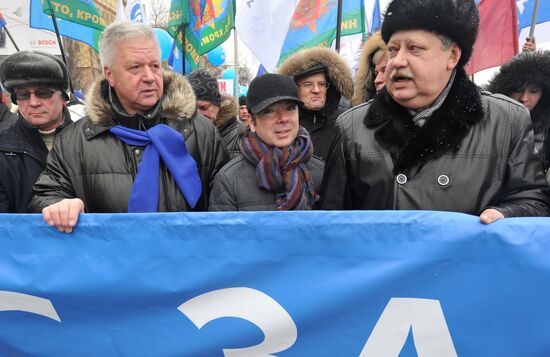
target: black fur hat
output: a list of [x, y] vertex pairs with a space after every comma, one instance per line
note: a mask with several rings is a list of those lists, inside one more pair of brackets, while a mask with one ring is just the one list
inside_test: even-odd
[[547, 121], [550, 114], [550, 51], [546, 50], [538, 50], [533, 52], [523, 52], [513, 58], [508, 62], [500, 67], [499, 71], [494, 75], [487, 86], [487, 90], [494, 93], [498, 93], [510, 96], [513, 92], [521, 90], [527, 84], [536, 85], [542, 88], [543, 93], [537, 105], [530, 114], [536, 127], [543, 124], [542, 120]]
[[61, 60], [52, 55], [37, 51], [20, 51], [9, 56], [0, 63], [0, 81], [2, 85], [11, 95], [12, 102], [16, 103], [14, 92], [15, 87], [46, 85], [61, 90], [67, 99], [69, 98], [69, 80], [67, 68]]
[[388, 43], [392, 35], [396, 32], [404, 30], [424, 30], [443, 35], [455, 42], [461, 49], [462, 53], [459, 61], [458, 66], [464, 66], [468, 61], [472, 53], [474, 43], [477, 37], [479, 22], [479, 13], [474, 0], [393, 0], [389, 5], [386, 11], [381, 31], [384, 42]]

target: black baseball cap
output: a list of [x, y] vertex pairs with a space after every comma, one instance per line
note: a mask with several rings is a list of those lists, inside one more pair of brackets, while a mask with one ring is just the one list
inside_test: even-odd
[[301, 104], [302, 102], [298, 97], [298, 89], [291, 77], [285, 75], [268, 73], [256, 78], [250, 84], [247, 94], [247, 103], [248, 111], [253, 114], [257, 114], [269, 106], [277, 102], [285, 100], [290, 100]]

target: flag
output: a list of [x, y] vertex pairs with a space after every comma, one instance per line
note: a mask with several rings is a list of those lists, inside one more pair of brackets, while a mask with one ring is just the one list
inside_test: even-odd
[[126, 6], [125, 15], [126, 19], [133, 22], [144, 23], [149, 23], [148, 19], [146, 16], [145, 11], [142, 5], [141, 0], [129, 0]]
[[93, 3], [85, 0], [42, 0], [42, 5], [43, 11], [46, 15], [50, 15], [52, 10], [54, 11], [56, 18], [65, 20], [79, 24], [86, 27], [90, 27], [102, 31], [107, 25], [105, 21]]
[[6, 25], [6, 20], [5, 20], [3, 15], [0, 11], [0, 27], [5, 27]]
[[[89, 45], [97, 51], [98, 51], [98, 43], [101, 33], [102, 32], [90, 27], [81, 25], [77, 23], [71, 22], [62, 19], [58, 19], [57, 23], [60, 35], [65, 36]], [[54, 32], [55, 30], [52, 22], [52, 18], [44, 13], [41, 0], [31, 0], [30, 5], [30, 19], [29, 24], [31, 28], [45, 29]], [[91, 6], [95, 6], [92, 0], [82, 0]]]
[[371, 27], [369, 32], [372, 33], [376, 32], [381, 26], [381, 18], [380, 5], [379, 0], [375, 0], [373, 11], [372, 22]]
[[469, 75], [484, 69], [504, 64], [511, 59], [514, 55], [518, 53], [518, 32], [517, 28], [518, 24], [516, 5], [516, 0], [481, 0], [478, 4], [480, 19], [480, 23], [478, 36], [474, 46], [474, 50], [466, 70]]
[[127, 20], [126, 17], [125, 9], [124, 7], [123, 0], [118, 0], [117, 7], [117, 11], [115, 21], [123, 21]]
[[[317, 46], [330, 47], [336, 36], [336, 26], [338, 6], [338, 0], [300, 0], [295, 9], [285, 41], [283, 45], [279, 59], [279, 64], [292, 54], [304, 48], [308, 48]], [[352, 0], [342, 0], [342, 8], [341, 35], [344, 36], [364, 32], [364, 6], [362, 1]]]
[[[169, 57], [167, 61], [168, 64], [174, 72], [182, 73], [182, 62], [183, 58], [182, 54], [176, 45], [175, 40], [173, 43], [171, 52]], [[185, 63], [185, 73], [187, 73], [191, 72], [191, 67], [189, 63], [186, 58]]]
[[[536, 22], [538, 24], [535, 29], [535, 36], [537, 44], [540, 44], [544, 42], [550, 42], [550, 31], [547, 30], [550, 28], [550, 1], [546, 0], [541, 0], [539, 3]], [[519, 32], [519, 43], [521, 44], [525, 43], [525, 39], [529, 34], [534, 8], [535, 0], [518, 0], [517, 3], [519, 25], [518, 23]]]
[[236, 15], [236, 26], [239, 37], [247, 46], [253, 54], [269, 72], [275, 72], [281, 50], [289, 27], [293, 12], [297, 4], [298, 0], [241, 0]]
[[235, 11], [233, 4], [233, 0], [207, 0], [202, 12], [200, 35], [200, 47], [199, 52], [201, 55], [208, 52], [217, 47], [227, 40], [234, 25]]

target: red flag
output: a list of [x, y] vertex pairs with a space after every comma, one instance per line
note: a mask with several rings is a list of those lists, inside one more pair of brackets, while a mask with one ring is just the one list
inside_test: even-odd
[[478, 36], [474, 46], [474, 50], [469, 63], [466, 67], [466, 72], [470, 75], [478, 71], [503, 64], [510, 60], [514, 55], [518, 53], [518, 21], [516, 5], [516, 0], [481, 0], [478, 5], [480, 16], [480, 24]]

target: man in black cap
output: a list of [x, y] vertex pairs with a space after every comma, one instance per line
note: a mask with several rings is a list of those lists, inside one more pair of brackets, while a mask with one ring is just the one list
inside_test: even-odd
[[522, 216], [544, 216], [549, 214], [548, 189], [538, 160], [533, 153], [533, 134], [528, 111], [516, 102], [481, 92], [468, 78], [463, 68], [471, 55], [479, 24], [479, 14], [474, 0], [394, 0], [388, 7], [381, 31], [388, 48], [388, 60], [385, 73], [386, 86], [373, 101], [354, 108], [339, 118], [327, 161], [323, 183], [321, 208], [326, 209], [438, 210], [455, 211], [478, 215], [482, 223], [490, 223], [503, 217]]
[[190, 73], [187, 77], [195, 93], [197, 100], [197, 111], [212, 121], [223, 138], [226, 147], [231, 157], [236, 156], [240, 151], [238, 144], [239, 135], [245, 126], [237, 120], [238, 107], [237, 103], [233, 97], [219, 92], [218, 83], [214, 76], [207, 71], [202, 69], [198, 69]]
[[10, 93], [12, 102], [18, 104], [18, 120], [5, 131], [0, 134], [0, 212], [26, 212], [32, 197], [32, 187], [39, 175], [45, 167], [47, 156], [53, 145], [54, 138], [60, 130], [72, 122], [66, 104], [68, 99], [69, 81], [67, 69], [63, 62], [54, 56], [45, 53], [28, 51], [20, 51], [6, 58], [0, 65], [0, 80], [4, 88]]
[[318, 47], [301, 50], [288, 58], [278, 67], [278, 72], [292, 77], [298, 88], [298, 96], [302, 102], [299, 107], [300, 123], [310, 133], [314, 148], [314, 155], [325, 161], [327, 155], [336, 119], [341, 114], [347, 109], [340, 107], [341, 99], [350, 100], [353, 94], [353, 82], [351, 69], [344, 58], [333, 49]]
[[313, 148], [308, 132], [299, 125], [298, 104], [302, 102], [298, 99], [296, 86], [289, 76], [274, 74], [266, 74], [253, 80], [250, 85], [247, 97], [247, 105], [251, 116], [250, 129], [245, 132], [240, 143], [242, 154], [232, 160], [222, 168], [215, 178], [212, 190], [209, 211], [233, 211], [302, 210], [311, 209], [318, 199], [317, 190], [322, 179], [323, 165], [322, 161], [312, 156]]

